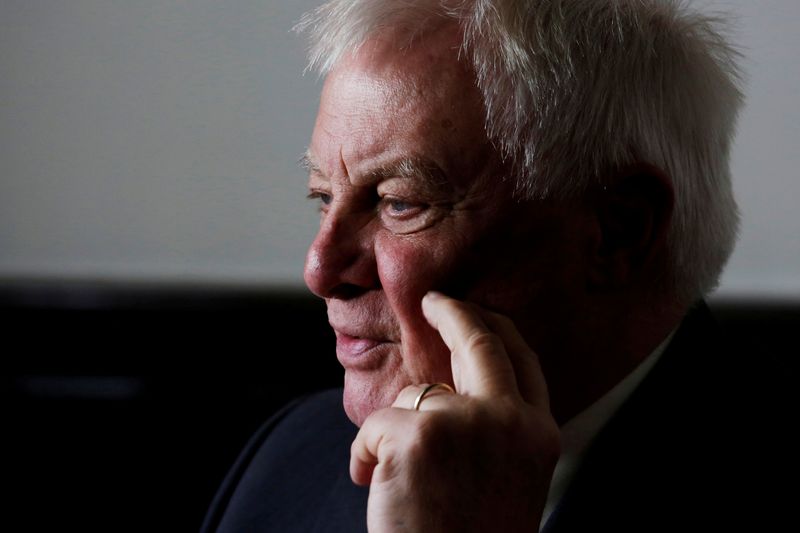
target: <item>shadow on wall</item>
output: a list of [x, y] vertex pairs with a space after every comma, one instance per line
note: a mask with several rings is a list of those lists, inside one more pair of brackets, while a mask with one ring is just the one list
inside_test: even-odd
[[[6, 494], [11, 494], [9, 523], [24, 523], [27, 530], [136, 531], [146, 530], [197, 531], [214, 492], [245, 441], [270, 414], [292, 398], [319, 389], [341, 386], [342, 373], [334, 354], [334, 338], [328, 326], [323, 302], [306, 293], [231, 288], [17, 283], [0, 286], [0, 312], [6, 334], [5, 371], [0, 379], [3, 405], [12, 406], [5, 429], [7, 451], [2, 468]], [[800, 302], [778, 304], [765, 301], [721, 300], [711, 302], [712, 312], [743, 349], [776, 354], [789, 370], [789, 336], [800, 328]]]

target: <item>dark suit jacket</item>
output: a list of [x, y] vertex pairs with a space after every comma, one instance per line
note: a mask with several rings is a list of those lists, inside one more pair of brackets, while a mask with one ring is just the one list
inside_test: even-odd
[[[788, 416], [788, 391], [757, 355], [722, 341], [707, 308], [702, 304], [687, 317], [656, 366], [596, 438], [574, 480], [545, 527], [547, 533], [582, 531], [718, 531], [737, 530], [774, 531], [789, 526], [787, 492], [790, 450], [787, 430], [797, 418]], [[340, 390], [333, 390], [292, 403], [266, 423], [249, 442], [216, 495], [203, 526], [203, 531], [365, 532], [367, 490], [353, 485], [348, 475], [349, 447], [357, 431], [342, 412]]]

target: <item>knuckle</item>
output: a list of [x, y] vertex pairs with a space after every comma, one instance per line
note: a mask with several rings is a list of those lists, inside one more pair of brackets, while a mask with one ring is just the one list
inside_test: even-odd
[[489, 331], [483, 330], [475, 331], [469, 335], [465, 341], [465, 348], [468, 350], [482, 350], [484, 349], [495, 350], [502, 347], [502, 343], [499, 336]]
[[500, 397], [493, 400], [492, 416], [497, 433], [512, 441], [520, 440], [525, 438], [525, 429], [528, 424], [528, 422], [524, 408], [520, 408], [519, 403], [516, 399], [509, 397]]
[[397, 396], [395, 400], [395, 405], [407, 405], [413, 402], [416, 397], [421, 391], [421, 385], [413, 384], [407, 386], [403, 388]]

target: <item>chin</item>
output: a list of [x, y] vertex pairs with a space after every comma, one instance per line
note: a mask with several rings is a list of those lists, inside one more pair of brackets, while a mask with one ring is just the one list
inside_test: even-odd
[[366, 419], [372, 411], [361, 404], [360, 403], [351, 401], [348, 397], [347, 391], [345, 390], [343, 401], [345, 413], [352, 423], [360, 428]]
[[396, 384], [391, 383], [385, 384], [376, 376], [357, 372], [345, 371], [343, 403], [345, 412], [349, 419], [359, 428], [373, 412], [391, 406], [402, 388], [395, 390]]

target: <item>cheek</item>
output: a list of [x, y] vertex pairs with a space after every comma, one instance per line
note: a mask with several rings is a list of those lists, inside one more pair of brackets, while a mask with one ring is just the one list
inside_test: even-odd
[[446, 261], [442, 260], [441, 248], [429, 243], [425, 244], [392, 236], [384, 239], [376, 239], [375, 255], [379, 274], [383, 290], [400, 327], [403, 356], [403, 365], [414, 382], [450, 381], [449, 351], [444, 344], [437, 331], [428, 324], [421, 310], [421, 298], [430, 290], [440, 288], [439, 283], [442, 271], [446, 271]]
[[432, 279], [436, 266], [429, 254], [425, 252], [424, 247], [418, 246], [414, 242], [393, 236], [378, 237], [375, 242], [375, 256], [378, 273], [382, 287], [395, 313], [399, 319], [408, 319], [409, 315], [422, 314], [413, 312], [420, 308], [422, 296], [431, 288]]
[[390, 235], [383, 235], [375, 239], [375, 254], [377, 267], [382, 287], [390, 301], [404, 309], [420, 307], [422, 297], [430, 290], [448, 291], [453, 279], [458, 278], [458, 266], [464, 264], [463, 253], [459, 253], [458, 247], [453, 240], [415, 239]]

